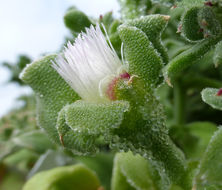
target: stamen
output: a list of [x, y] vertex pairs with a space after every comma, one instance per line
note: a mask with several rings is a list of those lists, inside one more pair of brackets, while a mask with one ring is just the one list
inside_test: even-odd
[[90, 28], [86, 28], [86, 33], [80, 33], [76, 39], [74, 44], [68, 43], [63, 53], [63, 55], [59, 55], [55, 61], [52, 65], [53, 67], [63, 78], [84, 100], [91, 101], [104, 101], [104, 97], [102, 97], [101, 92], [103, 80], [108, 76], [119, 76], [119, 72], [123, 67], [128, 68], [123, 64], [122, 64], [113, 47], [110, 41], [107, 33], [105, 28], [103, 24], [101, 24], [105, 32], [106, 38], [103, 34], [100, 28], [99, 24], [97, 24], [96, 27], [91, 26]]

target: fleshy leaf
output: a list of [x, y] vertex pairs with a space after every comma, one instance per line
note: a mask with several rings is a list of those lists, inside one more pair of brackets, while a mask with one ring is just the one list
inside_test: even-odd
[[196, 150], [192, 152], [190, 156], [198, 158], [201, 158], [213, 134], [217, 129], [216, 125], [214, 123], [206, 122], [194, 122], [184, 126], [188, 128], [192, 136], [193, 135], [196, 139], [197, 137], [197, 143], [195, 146], [191, 147], [190, 146], [190, 150]]
[[110, 186], [112, 174], [113, 162], [113, 154], [107, 153], [101, 153], [103, 154], [98, 154], [94, 156], [81, 156], [79, 157], [75, 156], [75, 160], [77, 161], [81, 161], [79, 162], [82, 163], [90, 169], [92, 169], [97, 175], [102, 185], [105, 189], [106, 190], [110, 190]]
[[179, 2], [177, 4], [179, 7], [188, 8], [196, 6], [204, 6], [204, 4], [205, 0], [181, 0], [183, 1], [176, 0]]
[[168, 57], [166, 49], [163, 45], [161, 41], [161, 35], [164, 29], [165, 29], [169, 19], [170, 19], [170, 16], [164, 15], [154, 14], [156, 15], [150, 15], [142, 17], [137, 19], [131, 20], [125, 23], [126, 24], [130, 26], [134, 26], [141, 30], [145, 33], [155, 49], [159, 52], [162, 58], [164, 63], [167, 63], [168, 61]]
[[112, 128], [117, 128], [121, 123], [123, 119], [124, 113], [128, 111], [129, 109], [129, 103], [125, 101], [117, 101], [105, 103], [97, 104], [99, 103], [90, 103], [82, 101], [76, 101], [76, 102], [66, 107], [66, 124], [72, 128], [72, 130], [82, 131], [88, 131], [89, 133], [96, 134], [100, 134], [106, 131], [108, 131]]
[[180, 24], [182, 28], [181, 33], [182, 31], [182, 34], [185, 38], [186, 40], [194, 42], [197, 41], [204, 39], [204, 35], [203, 34], [202, 29], [199, 24], [198, 19], [198, 13], [200, 12], [201, 8], [199, 7], [193, 7], [189, 9], [184, 13], [184, 14], [181, 19], [181, 23]]
[[200, 10], [198, 14], [198, 18], [199, 24], [203, 30], [205, 38], [206, 37], [213, 36], [217, 35], [221, 33], [221, 25], [219, 21], [218, 19], [217, 21], [216, 15], [214, 13], [212, 8], [207, 6], [205, 6]]
[[150, 160], [151, 164], [155, 166], [156, 170], [158, 170], [160, 174], [162, 179], [167, 179], [169, 183], [177, 184], [189, 188], [189, 180], [186, 179], [186, 166], [183, 154], [173, 143], [169, 137], [166, 129], [162, 106], [161, 106], [152, 93], [152, 91], [147, 91], [146, 87], [139, 83], [142, 81], [135, 77], [130, 87], [128, 84], [128, 88], [124, 88], [121, 84], [119, 90], [119, 97], [126, 99], [130, 102], [131, 108], [130, 112], [126, 114], [126, 119], [122, 123], [122, 125], [114, 130], [115, 137], [112, 143], [112, 147], [124, 151], [131, 151], [135, 154], [139, 154]]
[[157, 52], [153, 47], [151, 43], [145, 33], [141, 30], [135, 27], [133, 27], [125, 25], [121, 25], [119, 28], [119, 34], [122, 41], [124, 45], [124, 50], [126, 59], [129, 64], [129, 73], [134, 75], [138, 75], [148, 86], [154, 85], [154, 86], [158, 83], [163, 63], [160, 57]]
[[79, 165], [69, 166], [54, 168], [54, 169], [42, 172], [39, 173], [34, 176], [24, 185], [23, 190], [40, 190], [38, 189], [45, 190], [81, 190], [79, 189], [86, 190], [98, 190], [99, 186], [99, 181], [96, 175], [90, 170], [84, 166], [80, 164]]
[[57, 55], [50, 55], [42, 58], [28, 65], [23, 71], [20, 77], [25, 83], [29, 84], [36, 93], [37, 105], [37, 117], [38, 125], [45, 130], [51, 139], [56, 142], [59, 142], [59, 137], [56, 128], [56, 124], [58, 113], [64, 105], [72, 103], [76, 100], [80, 98], [51, 66], [51, 61], [55, 59]]
[[151, 1], [149, 0], [118, 0], [120, 4], [121, 10], [121, 14], [123, 19], [133, 19], [142, 16], [146, 15], [148, 10], [151, 6]]
[[218, 94], [219, 89], [211, 88], [207, 88], [205, 89], [201, 92], [202, 98], [203, 101], [211, 106], [216, 109], [221, 110], [222, 110], [222, 96]]
[[75, 160], [71, 157], [67, 156], [64, 152], [65, 151], [58, 150], [54, 151], [52, 150], [48, 150], [46, 153], [42, 154], [39, 158], [35, 163], [35, 164], [29, 172], [27, 176], [27, 179], [31, 178], [32, 176], [41, 171], [43, 171], [47, 170], [52, 169], [55, 167], [63, 166], [76, 163], [75, 162]]
[[68, 28], [73, 32], [80, 33], [81, 31], [85, 31], [85, 28], [90, 26], [92, 23], [86, 15], [82, 12], [75, 8], [70, 8], [66, 13], [64, 17], [64, 22], [67, 28]]
[[185, 153], [186, 157], [189, 159], [200, 159], [202, 156], [213, 134], [217, 129], [217, 127], [214, 123], [206, 122], [193, 122], [183, 126], [182, 131], [178, 126], [173, 129], [171, 129], [172, 136], [176, 136], [173, 138], [176, 139], [177, 144], [182, 148]]
[[114, 162], [114, 166], [113, 170], [111, 186], [111, 190], [136, 190], [136, 188], [131, 186], [127, 180], [126, 176], [124, 176], [122, 172], [119, 164], [120, 164], [118, 159], [116, 158], [118, 157], [115, 157]]
[[122, 185], [124, 185], [125, 184], [121, 184], [118, 178], [122, 175], [126, 179], [125, 183], [126, 183], [131, 187], [129, 188], [140, 190], [153, 190], [157, 189], [150, 174], [151, 174], [151, 172], [149, 168], [148, 161], [146, 160], [142, 157], [138, 155], [134, 155], [130, 152], [126, 153], [120, 153], [116, 154], [114, 164], [114, 168], [112, 180], [112, 190], [123, 190]]
[[90, 152], [94, 152], [98, 149], [96, 142], [101, 135], [106, 136], [112, 128], [117, 128], [121, 123], [124, 118], [124, 113], [128, 111], [129, 107], [129, 103], [125, 101], [121, 101], [96, 104], [98, 103], [92, 103], [81, 101], [77, 101], [72, 104], [67, 106], [60, 112], [57, 124], [58, 131], [60, 135], [60, 139], [62, 144], [66, 147], [72, 149], [85, 153]]
[[70, 150], [74, 151], [75, 154], [85, 154], [98, 152], [98, 148], [95, 143], [97, 138], [98, 138], [98, 135], [90, 135], [87, 133], [81, 133], [81, 131], [75, 131], [70, 128], [66, 123], [66, 116], [65, 118], [66, 112], [66, 107], [64, 107], [59, 113], [58, 119], [57, 122], [57, 128], [59, 135], [60, 139], [60, 143], [66, 148], [70, 149]]
[[170, 61], [168, 65], [164, 68], [164, 75], [166, 80], [169, 80], [171, 77], [179, 74], [184, 70], [190, 66], [194, 64], [201, 58], [212, 48], [219, 42], [222, 37], [221, 35], [217, 36], [212, 36], [206, 39], [201, 41], [201, 42], [196, 44], [190, 48], [183, 52], [178, 55]]
[[216, 46], [214, 53], [214, 55], [213, 59], [215, 66], [216, 67], [222, 64], [222, 41], [220, 41]]
[[43, 153], [48, 149], [54, 149], [55, 147], [44, 133], [39, 131], [30, 131], [32, 132], [25, 133], [21, 135], [17, 136], [13, 138], [12, 139], [13, 142], [18, 146], [24, 147], [39, 153]]
[[222, 188], [222, 165], [221, 161], [222, 157], [222, 127], [220, 127], [215, 133], [211, 139], [211, 140], [203, 157], [200, 163], [198, 172], [196, 176], [195, 182], [195, 186], [197, 190], [213, 189], [218, 190]]

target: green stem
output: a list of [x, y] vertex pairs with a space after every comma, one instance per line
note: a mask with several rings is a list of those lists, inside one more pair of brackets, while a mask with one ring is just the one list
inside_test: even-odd
[[182, 85], [180, 80], [176, 80], [173, 88], [174, 98], [174, 113], [175, 123], [178, 125], [183, 125], [185, 122], [185, 93]]
[[196, 61], [200, 59], [202, 57], [222, 39], [222, 34], [219, 34], [221, 35], [215, 37], [211, 37], [202, 41], [201, 42], [196, 44], [187, 50], [183, 52], [171, 60], [168, 65], [164, 68], [164, 74], [165, 78], [170, 78], [173, 76], [180, 74], [183, 70], [196, 63]]
[[188, 78], [183, 79], [183, 83], [186, 87], [190, 87], [200, 89], [202, 89], [206, 87], [219, 88], [222, 86], [222, 82], [218, 80], [210, 78], [203, 76], [193, 76], [191, 80], [186, 79]]

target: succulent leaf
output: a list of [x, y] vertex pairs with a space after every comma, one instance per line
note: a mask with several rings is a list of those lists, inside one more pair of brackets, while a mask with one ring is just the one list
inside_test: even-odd
[[161, 71], [163, 64], [162, 60], [155, 49], [154, 48], [147, 36], [143, 31], [135, 27], [125, 25], [121, 25], [119, 28], [119, 34], [122, 41], [124, 45], [124, 50], [126, 59], [129, 64], [129, 73], [137, 76], [144, 80], [148, 87], [149, 86], [156, 86], [159, 81], [159, 76], [161, 75]]
[[64, 17], [64, 22], [67, 28], [69, 28], [72, 32], [77, 33], [81, 33], [79, 32], [85, 31], [85, 28], [90, 26], [92, 23], [88, 17], [81, 11], [75, 8], [70, 8], [66, 13]]
[[163, 45], [161, 41], [161, 35], [166, 27], [168, 22], [170, 18], [170, 16], [164, 15], [156, 14], [154, 15], [150, 15], [135, 19], [127, 21], [125, 24], [130, 26], [134, 26], [141, 30], [145, 33], [155, 49], [159, 52], [162, 57], [164, 63], [167, 63], [168, 61], [168, 55], [166, 49]]
[[219, 94], [218, 93], [219, 89], [211, 88], [207, 88], [205, 89], [201, 92], [202, 98], [203, 101], [211, 106], [216, 109], [221, 110], [222, 110], [222, 96]]
[[221, 162], [222, 156], [222, 129], [220, 126], [219, 128], [215, 133], [211, 139], [206, 151], [201, 160], [197, 174], [195, 179], [195, 183], [194, 186], [198, 189], [202, 190], [207, 189], [213, 189], [217, 190], [221, 189], [222, 185], [222, 172], [221, 174], [222, 168]]
[[45, 190], [65, 190], [63, 189], [70, 190], [78, 190], [82, 189], [87, 190], [98, 190], [99, 186], [99, 181], [97, 177], [94, 173], [94, 172], [90, 170], [84, 166], [80, 164], [72, 166], [70, 166], [59, 167], [46, 171], [40, 172], [35, 175], [24, 185], [23, 190], [40, 190], [38, 189]]
[[37, 107], [37, 115], [38, 125], [45, 130], [49, 137], [55, 142], [59, 143], [59, 136], [56, 129], [56, 124], [58, 113], [66, 104], [72, 103], [76, 100], [80, 98], [69, 86], [60, 76], [51, 65], [52, 65], [51, 61], [55, 59], [56, 55], [50, 55], [42, 58], [28, 65], [23, 71], [20, 77], [25, 83], [29, 84], [36, 93]]

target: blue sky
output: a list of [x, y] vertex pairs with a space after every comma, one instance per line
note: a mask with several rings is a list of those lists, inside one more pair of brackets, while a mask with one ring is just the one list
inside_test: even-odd
[[[15, 62], [18, 54], [26, 54], [30, 56], [34, 59], [38, 58], [43, 53], [49, 52], [47, 53], [55, 52], [60, 47], [64, 40], [64, 36], [69, 34], [68, 30], [64, 27], [63, 20], [63, 15], [68, 7], [74, 5], [85, 13], [90, 16], [98, 17], [99, 15], [112, 10], [117, 16], [119, 7], [116, 0], [8, 0], [1, 2], [0, 11], [0, 62], [5, 61], [10, 61]], [[6, 82], [9, 77], [9, 72], [1, 66], [0, 68], [0, 117], [12, 108], [17, 106], [15, 100], [19, 95], [29, 93], [32, 91], [28, 88], [20, 88], [14, 84], [6, 84]]]

